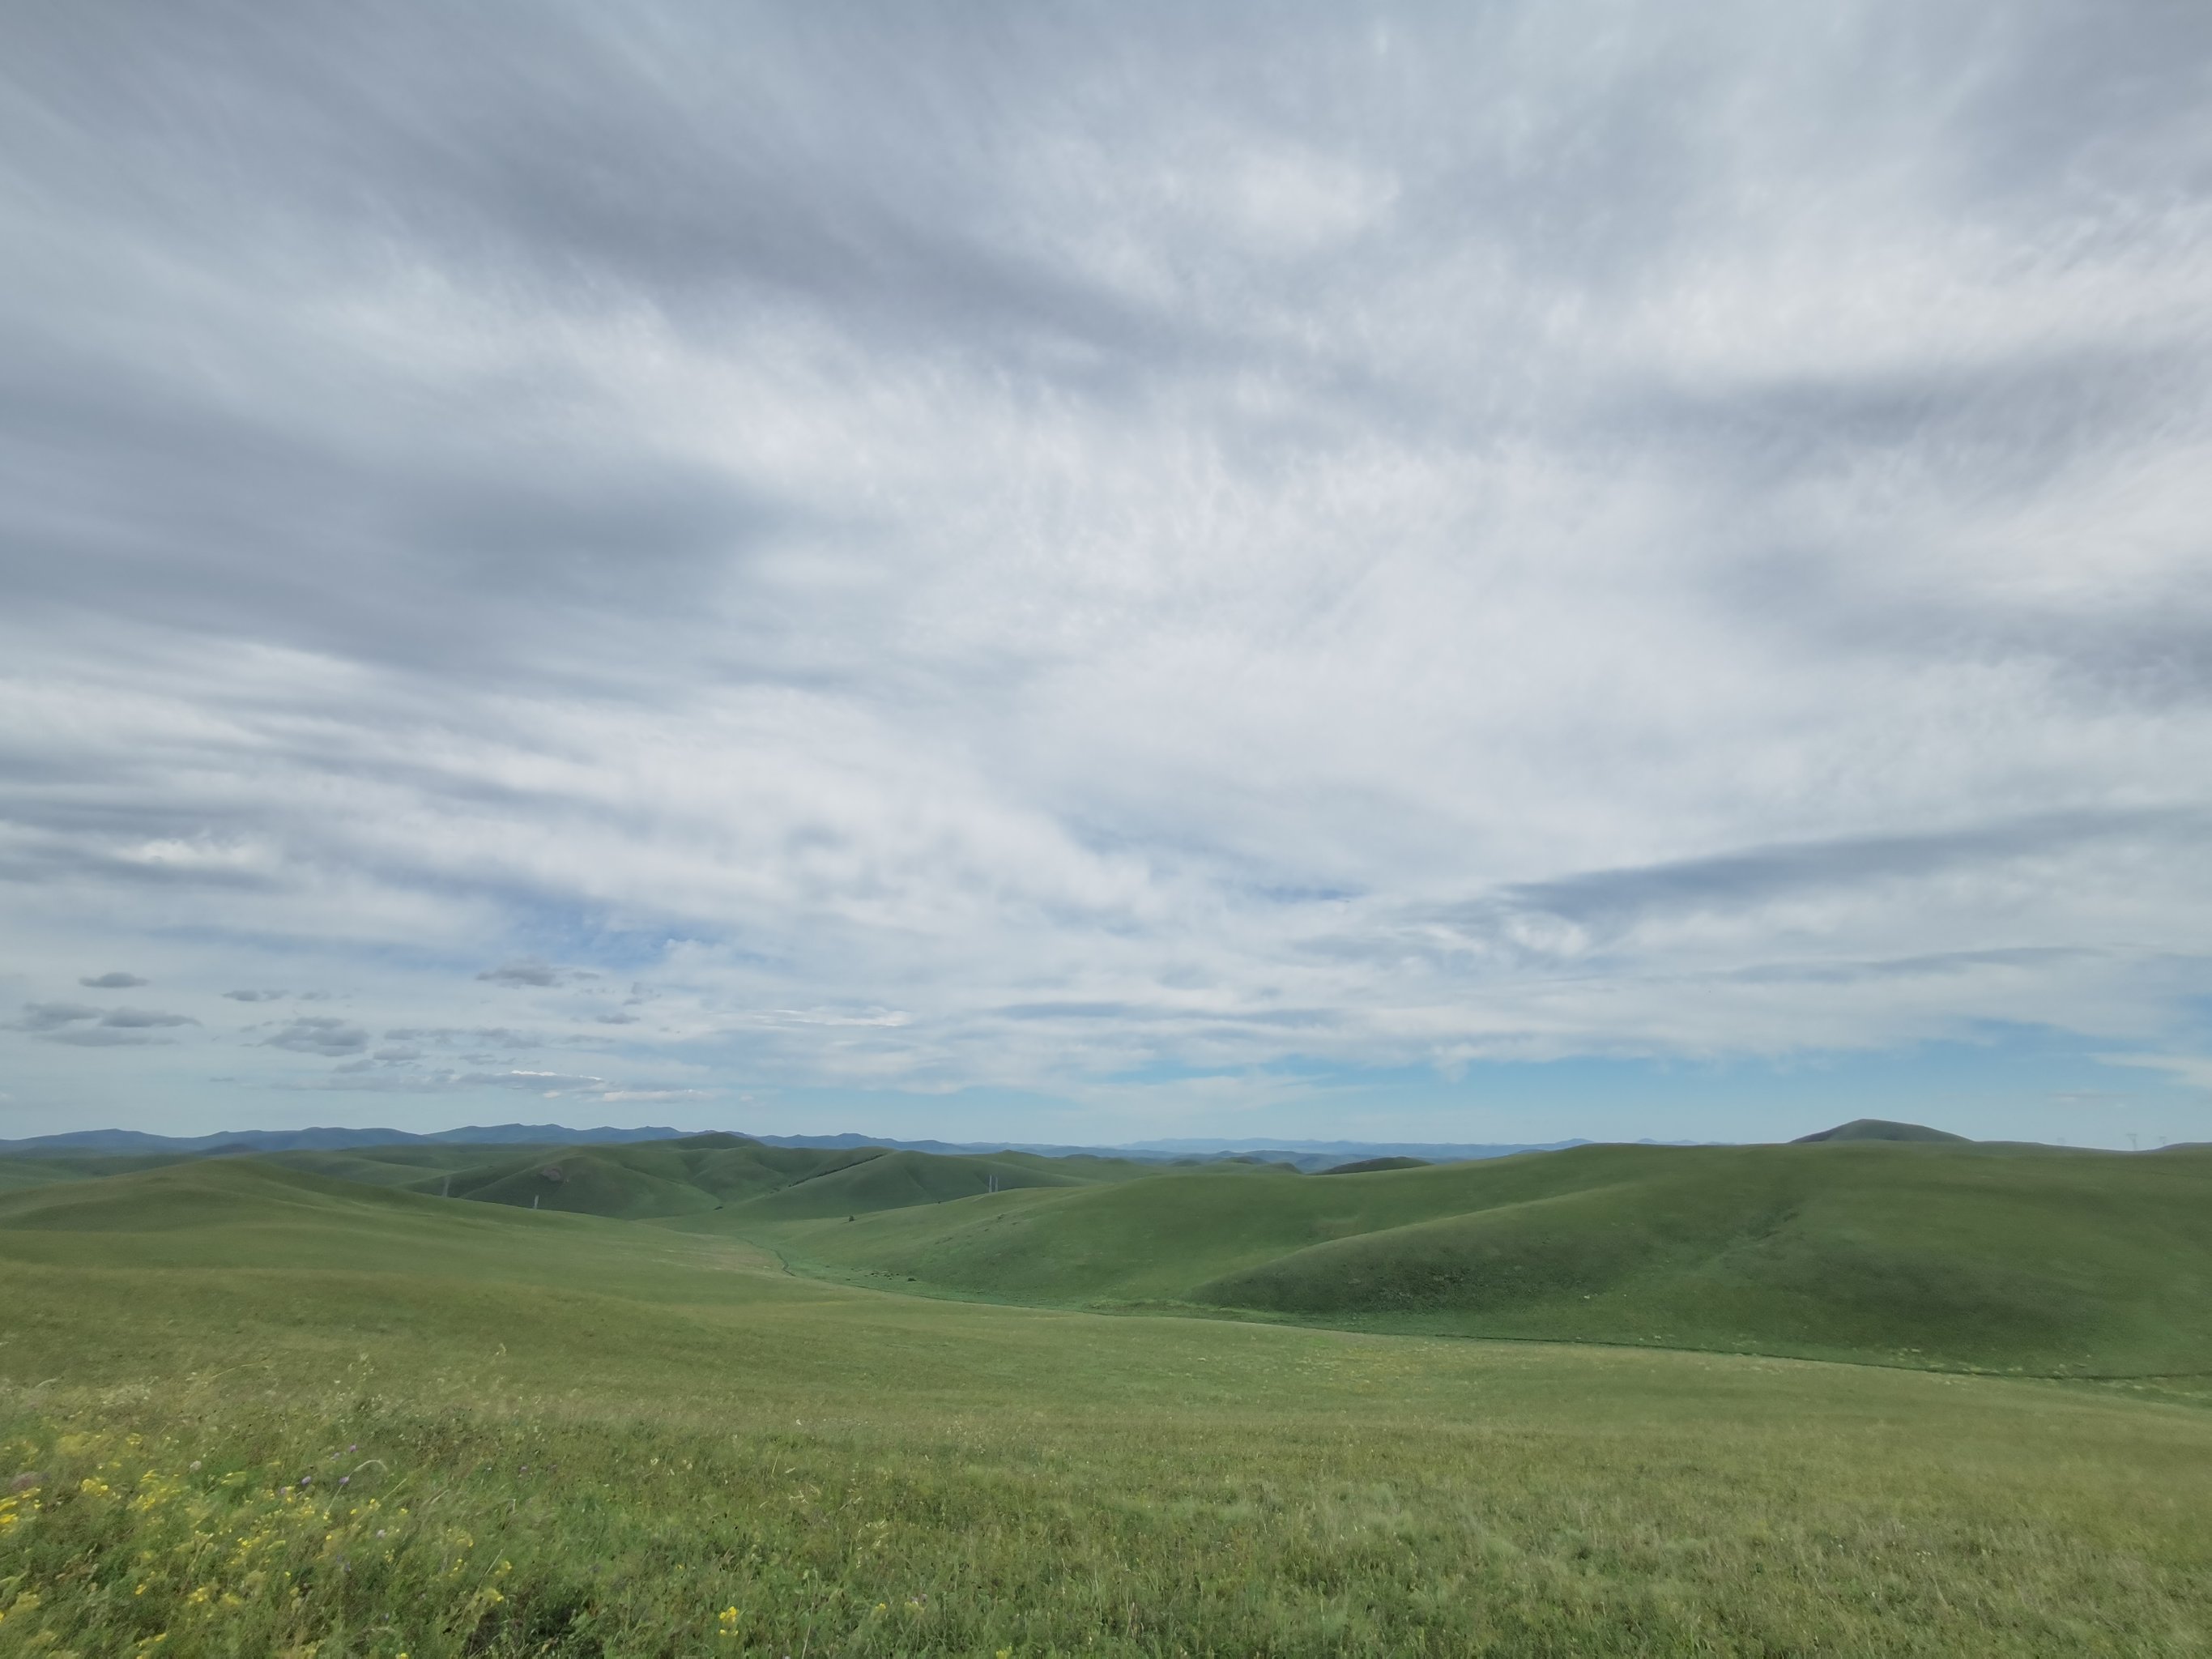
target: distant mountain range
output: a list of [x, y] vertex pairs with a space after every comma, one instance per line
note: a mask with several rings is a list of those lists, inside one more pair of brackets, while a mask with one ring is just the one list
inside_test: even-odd
[[[675, 1139], [691, 1132], [666, 1127], [574, 1128], [558, 1125], [503, 1124], [420, 1133], [386, 1127], [237, 1130], [191, 1137], [171, 1137], [125, 1129], [88, 1130], [0, 1142], [0, 1155], [203, 1154], [319, 1151], [405, 1145], [532, 1146], [629, 1143]], [[1288, 1164], [1305, 1170], [1377, 1158], [1417, 1158], [1431, 1163], [1462, 1162], [1587, 1144], [1577, 1139], [1540, 1144], [1374, 1143], [1352, 1140], [1272, 1142], [1209, 1139], [1156, 1140], [1127, 1146], [1080, 1146], [994, 1141], [957, 1144], [937, 1139], [908, 1140], [848, 1133], [827, 1135], [750, 1135], [764, 1145], [791, 1148], [839, 1150], [871, 1146], [955, 1156], [1012, 1151], [1045, 1156], [1133, 1158], [1148, 1162], [1205, 1161], [1234, 1157]]]
[[191, 1153], [235, 1150], [241, 1152], [318, 1151], [410, 1144], [526, 1145], [619, 1143], [675, 1138], [687, 1132], [668, 1127], [575, 1129], [556, 1125], [472, 1126], [426, 1134], [387, 1128], [313, 1127], [291, 1130], [240, 1130], [193, 1137], [171, 1137], [125, 1129], [88, 1130], [0, 1142], [0, 1154]]
[[796, 1148], [847, 1149], [869, 1146], [939, 1153], [968, 1155], [1010, 1151], [1048, 1157], [1106, 1157], [1156, 1162], [1243, 1158], [1293, 1164], [1304, 1170], [1328, 1167], [1350, 1161], [1392, 1157], [1410, 1158], [1431, 1163], [1455, 1163], [1584, 1145], [1579, 1139], [1540, 1144], [1417, 1144], [1298, 1140], [1240, 1140], [1214, 1138], [1154, 1140], [1109, 1146], [1007, 1142], [949, 1143], [938, 1140], [899, 1140], [844, 1133], [828, 1136], [755, 1135], [750, 1137], [769, 1145]]
[[1354, 1140], [1276, 1139], [1261, 1142], [1201, 1138], [1159, 1139], [1136, 1143], [1116, 1150], [1126, 1155], [1135, 1153], [1172, 1156], [1237, 1153], [1324, 1154], [1338, 1159], [1397, 1157], [1417, 1158], [1433, 1163], [1470, 1161], [1536, 1151], [1556, 1151], [1591, 1143], [1579, 1137], [1545, 1143], [1384, 1143]]
[[[1306, 1171], [1380, 1158], [1415, 1159], [1433, 1164], [1468, 1162], [1589, 1145], [1579, 1138], [1545, 1143], [1387, 1143], [1355, 1140], [1241, 1140], [1217, 1138], [1165, 1139], [1115, 1146], [990, 1141], [957, 1144], [936, 1139], [908, 1140], [850, 1132], [828, 1135], [749, 1135], [763, 1145], [788, 1148], [842, 1150], [870, 1146], [947, 1155], [1018, 1152], [1048, 1157], [1096, 1157], [1157, 1162], [1207, 1162], [1232, 1158], [1291, 1164]], [[406, 1145], [540, 1146], [629, 1143], [671, 1139], [697, 1132], [665, 1127], [573, 1128], [557, 1124], [468, 1126], [426, 1134], [382, 1127], [229, 1131], [194, 1137], [171, 1137], [125, 1129], [99, 1129], [0, 1141], [0, 1155], [204, 1154], [321, 1151]], [[1802, 1138], [1807, 1141], [1877, 1139], [1955, 1141], [1966, 1139], [1914, 1125], [1863, 1120]], [[1689, 1146], [1701, 1143], [1644, 1140], [1636, 1145]]]

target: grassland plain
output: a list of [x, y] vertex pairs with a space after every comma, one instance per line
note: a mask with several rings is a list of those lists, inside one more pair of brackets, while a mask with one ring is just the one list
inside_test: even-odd
[[0, 1196], [0, 1477], [29, 1475], [0, 1516], [0, 1652], [12, 1655], [1031, 1654], [2203, 1653], [2212, 1643], [2212, 1411], [2130, 1385], [2001, 1380], [1732, 1356], [1394, 1337], [1261, 1324], [1073, 1313], [892, 1296], [790, 1276], [743, 1240], [344, 1183], [260, 1163], [184, 1164]]

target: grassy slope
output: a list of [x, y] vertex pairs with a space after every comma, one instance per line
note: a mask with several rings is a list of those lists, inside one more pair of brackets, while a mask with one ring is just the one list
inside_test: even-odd
[[1219, 1166], [1073, 1193], [1005, 1194], [941, 1208], [757, 1231], [797, 1266], [853, 1279], [918, 1285], [956, 1295], [1064, 1305], [1181, 1302], [1382, 1329], [1628, 1342], [2045, 1370], [2172, 1373], [2212, 1371], [2212, 1156], [2141, 1158], [2034, 1149], [1850, 1141], [1805, 1146], [1711, 1148], [1595, 1146], [1475, 1164], [1317, 1178]]
[[144, 1155], [24, 1156], [0, 1157], [0, 1194], [52, 1184], [131, 1172], [185, 1161], [191, 1155], [155, 1154]]
[[[466, 1170], [494, 1158], [513, 1158], [520, 1155], [517, 1147], [456, 1144], [424, 1146], [395, 1146], [334, 1151], [296, 1151], [259, 1154], [260, 1162], [374, 1185], [402, 1185], [421, 1182], [434, 1173]], [[21, 1155], [0, 1157], [0, 1193], [64, 1181], [93, 1179], [188, 1163], [208, 1161], [206, 1153], [170, 1152], [143, 1154]]]
[[[562, 1218], [457, 1203], [309, 1174], [258, 1159], [195, 1160], [137, 1175], [0, 1194], [0, 1259], [21, 1272], [38, 1263], [84, 1270], [158, 1266], [174, 1270], [283, 1269], [311, 1273], [373, 1272], [416, 1276], [427, 1285], [480, 1275], [486, 1251], [505, 1252], [500, 1274], [507, 1279], [614, 1295], [650, 1294], [658, 1279], [638, 1267], [690, 1260], [759, 1263], [763, 1253], [733, 1243], [720, 1255], [703, 1255], [705, 1243], [611, 1224], [587, 1235], [562, 1230]], [[128, 1340], [133, 1326], [126, 1320], [118, 1333]]]
[[884, 1296], [764, 1272], [740, 1243], [580, 1217], [452, 1203], [228, 1160], [0, 1199], [0, 1262], [9, 1314], [0, 1343], [0, 1462], [42, 1476], [0, 1532], [0, 1650], [133, 1653], [165, 1631], [164, 1652], [276, 1652], [319, 1640], [319, 1656], [613, 1652], [1498, 1654], [2201, 1652], [2212, 1625], [2201, 1540], [2212, 1522], [2212, 1413], [2104, 1389], [1707, 1356], [1393, 1339], [1216, 1322], [1099, 1317]]

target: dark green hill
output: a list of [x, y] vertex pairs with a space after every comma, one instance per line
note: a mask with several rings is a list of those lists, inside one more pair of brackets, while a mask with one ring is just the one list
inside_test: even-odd
[[1082, 1188], [1093, 1184], [1079, 1176], [999, 1158], [946, 1156], [910, 1152], [888, 1152], [790, 1185], [779, 1191], [749, 1200], [738, 1213], [744, 1223], [854, 1215], [938, 1204], [988, 1194], [994, 1182], [999, 1191]]
[[1970, 1144], [1969, 1138], [1919, 1125], [1876, 1119], [1858, 1119], [1831, 1128], [1800, 1137], [1792, 1145], [1873, 1140], [1901, 1142]]
[[854, 1215], [946, 1201], [999, 1190], [1088, 1185], [1143, 1172], [1143, 1166], [1116, 1167], [1106, 1160], [1059, 1160], [1020, 1154], [946, 1156], [874, 1148], [802, 1148], [772, 1146], [734, 1134], [717, 1133], [629, 1145], [529, 1149], [519, 1155], [507, 1152], [473, 1168], [411, 1180], [412, 1190], [460, 1199], [619, 1218], [696, 1222], [695, 1230], [737, 1231], [744, 1224]]
[[1060, 1158], [1017, 1152], [969, 1156], [942, 1156], [877, 1147], [781, 1147], [725, 1132], [633, 1143], [544, 1146], [424, 1144], [252, 1153], [217, 1147], [214, 1152], [0, 1157], [0, 1194], [186, 1164], [217, 1164], [250, 1158], [258, 1164], [371, 1186], [404, 1188], [424, 1195], [635, 1220], [733, 1214], [758, 1201], [757, 1218], [787, 1220], [933, 1204], [993, 1191], [1118, 1182], [1157, 1174], [1158, 1165], [1095, 1157]]
[[465, 1172], [452, 1183], [451, 1197], [628, 1219], [669, 1215], [714, 1207], [714, 1194], [694, 1182], [636, 1168], [622, 1159], [592, 1152], [534, 1156], [517, 1165]]
[[470, 1167], [485, 1157], [489, 1148], [431, 1149], [413, 1156], [410, 1149], [374, 1149], [355, 1152], [289, 1152], [258, 1155], [261, 1160], [276, 1166], [337, 1179], [384, 1186], [404, 1186], [420, 1182], [433, 1170], [449, 1171]]
[[684, 1215], [773, 1191], [853, 1160], [854, 1152], [770, 1148], [735, 1135], [709, 1135], [633, 1145], [508, 1149], [473, 1167], [419, 1178], [413, 1190], [465, 1200], [631, 1219]]
[[766, 1230], [790, 1260], [846, 1277], [913, 1283], [955, 1295], [1070, 1305], [1176, 1303], [1367, 1328], [1653, 1344], [2065, 1371], [2184, 1372], [2212, 1370], [2212, 1155], [2182, 1153], [2149, 1159], [2035, 1147], [1866, 1141], [1810, 1146], [1696, 1147], [1595, 1146], [1473, 1164], [1305, 1180], [1276, 1170], [1211, 1167], [1111, 1187], [1000, 1194], [958, 1205]]
[[1319, 1174], [1334, 1176], [1371, 1173], [1405, 1169], [1431, 1167], [1430, 1160], [1408, 1157], [1379, 1157], [1338, 1164], [1319, 1170]]

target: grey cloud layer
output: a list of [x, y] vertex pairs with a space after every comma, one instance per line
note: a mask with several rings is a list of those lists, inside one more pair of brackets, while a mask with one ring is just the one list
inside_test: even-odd
[[476, 977], [481, 981], [513, 988], [546, 988], [560, 983], [562, 975], [559, 970], [546, 963], [528, 962], [506, 964], [478, 973]]
[[366, 1048], [370, 1040], [368, 1033], [359, 1026], [336, 1017], [302, 1017], [290, 1021], [264, 1040], [268, 1047], [331, 1057], [356, 1054]]
[[[712, 7], [43, 10], [0, 22], [0, 902], [26, 930], [216, 989], [360, 976], [375, 1008], [263, 1028], [268, 1062], [343, 1061], [358, 1088], [507, 1076], [372, 1048], [375, 1037], [515, 1018], [546, 1043], [717, 1079], [1048, 1085], [1145, 1068], [1874, 1046], [2023, 1020], [2182, 1051], [2205, 1047], [2212, 732], [2212, 13], [2151, 3], [2013, 7], [1282, 9], [823, 11]], [[140, 1036], [89, 1009], [17, 1024], [81, 1047]], [[29, 955], [3, 963], [36, 1008], [56, 988]], [[617, 1090], [624, 1073], [594, 1056], [547, 1066]]]
[[128, 1007], [102, 1008], [64, 1003], [35, 1002], [27, 1004], [18, 1029], [33, 1031], [53, 1031], [82, 1022], [93, 1022], [101, 1028], [131, 1030], [176, 1027], [199, 1024], [196, 1018], [180, 1014]]
[[33, 1031], [49, 1031], [62, 1029], [75, 1023], [97, 1020], [101, 1011], [95, 1007], [63, 1003], [33, 1002], [26, 1005], [17, 1029]]

